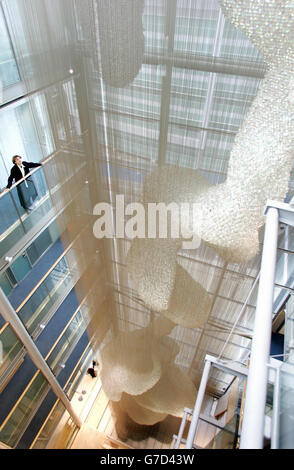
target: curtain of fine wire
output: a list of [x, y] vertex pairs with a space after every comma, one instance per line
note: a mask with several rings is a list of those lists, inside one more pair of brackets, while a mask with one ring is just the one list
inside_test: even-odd
[[[76, 289], [80, 302], [83, 302], [83, 313], [87, 320], [89, 336], [98, 347], [109, 326], [109, 309], [105, 287], [105, 268], [103, 264], [100, 243], [93, 237], [92, 230], [93, 219], [91, 215], [94, 201], [96, 202], [95, 191], [97, 184], [93, 168], [89, 139], [89, 127], [85, 117], [88, 113], [87, 100], [83, 94], [82, 67], [78, 45], [78, 36], [74, 5], [74, 1], [20, 0], [13, 0], [8, 2], [3, 2], [3, 7], [10, 30], [21, 78], [26, 90], [27, 102], [32, 121], [40, 126], [40, 113], [48, 117], [53, 143], [53, 153], [43, 152], [44, 172], [51, 202], [55, 210], [59, 215], [58, 219], [61, 236], [65, 247], [72, 243], [72, 248], [67, 256], [67, 260], [73, 279], [79, 279]], [[32, 160], [29, 148], [25, 159]], [[37, 98], [40, 109], [36, 110], [35, 102]]]
[[[53, 177], [61, 183], [79, 166], [82, 173], [65, 185], [57, 198], [52, 195], [54, 205], [59, 208], [62, 201], [69, 202], [82, 192], [74, 208], [72, 230], [79, 233], [86, 217], [90, 224], [93, 205], [101, 199], [113, 203], [117, 194], [124, 194], [126, 202], [137, 201], [145, 175], [164, 163], [198, 170], [214, 184], [222, 183], [226, 177], [230, 151], [234, 138], [258, 89], [260, 79], [243, 75], [216, 73], [197, 69], [198, 57], [211, 65], [215, 59], [225, 59], [235, 65], [244, 60], [262, 64], [262, 59], [244, 36], [223, 19], [217, 0], [145, 0], [142, 16], [144, 40], [144, 54], [139, 72], [130, 82], [121, 87], [112, 85], [102, 78], [101, 57], [107, 55], [107, 50], [101, 50], [103, 22], [99, 14], [99, 2], [92, 0], [51, 1], [47, 0], [13, 0], [4, 2], [12, 28], [20, 69], [28, 92], [40, 87], [45, 95], [51, 119], [52, 130], [58, 155], [48, 170], [48, 186]], [[106, 285], [110, 288], [112, 309], [119, 331], [148, 326], [151, 312], [137, 299], [125, 266], [125, 257], [130, 245], [129, 240], [110, 240], [103, 243], [102, 247], [106, 272]], [[180, 261], [196, 281], [201, 283], [214, 299], [214, 309], [211, 313], [212, 319], [226, 306], [225, 300], [215, 294], [221, 290], [223, 262], [209, 247], [201, 246], [197, 252], [191, 254], [192, 260]], [[182, 346], [177, 362], [190, 370], [201, 367], [201, 360], [195, 356], [205, 349], [205, 335], [197, 330], [191, 340], [188, 329], [177, 327], [172, 334]], [[229, 313], [219, 317], [218, 324], [229, 328], [238, 313], [240, 304], [231, 299]], [[88, 131], [89, 147], [74, 124], [74, 115], [78, 121], [83, 115], [89, 119], [80, 126]], [[240, 299], [248, 289], [247, 277], [243, 279], [234, 268], [226, 273], [226, 282], [230, 280], [231, 270], [243, 288]], [[211, 344], [212, 353], [218, 354], [224, 339], [218, 344]], [[71, 103], [77, 103], [78, 110], [68, 113]], [[97, 245], [92, 235], [93, 248], [89, 251], [96, 252]], [[136, 50], [136, 44], [127, 44], [131, 51]], [[114, 31], [120, 31], [119, 19]], [[84, 201], [83, 210], [80, 209], [80, 201]]]

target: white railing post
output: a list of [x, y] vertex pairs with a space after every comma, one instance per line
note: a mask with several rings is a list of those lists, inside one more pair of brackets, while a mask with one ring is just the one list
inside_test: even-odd
[[208, 380], [211, 367], [211, 362], [208, 360], [206, 360], [198, 392], [195, 404], [191, 421], [186, 444], [186, 449], [192, 449], [193, 447], [194, 440], [196, 433], [200, 414], [203, 401], [205, 393]]
[[179, 432], [176, 439], [175, 446], [174, 448], [178, 449], [180, 445], [184, 431], [187, 419], [187, 413], [184, 409], [184, 414], [182, 419], [180, 427]]
[[254, 328], [246, 393], [240, 445], [240, 449], [263, 449], [265, 410], [268, 372], [267, 364], [269, 359], [272, 325], [272, 311], [277, 249], [279, 218], [279, 213], [276, 208], [270, 207], [267, 212], [259, 285]]

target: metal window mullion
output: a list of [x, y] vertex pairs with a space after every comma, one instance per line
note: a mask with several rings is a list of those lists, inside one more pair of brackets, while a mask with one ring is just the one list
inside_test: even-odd
[[189, 430], [186, 443], [186, 449], [190, 449], [193, 447], [194, 439], [196, 434], [203, 401], [205, 394], [207, 384], [210, 372], [211, 366], [212, 365], [210, 361], [206, 359], [204, 368], [196, 400], [191, 421]]
[[[204, 108], [204, 112], [203, 121], [202, 125], [204, 129], [208, 127], [208, 124], [211, 113], [213, 102], [213, 98], [216, 80], [216, 73], [211, 72], [209, 77], [208, 88]], [[219, 13], [217, 26], [212, 56], [215, 58], [220, 56], [220, 50], [222, 42], [225, 20], [224, 16], [220, 9]], [[207, 130], [202, 131], [200, 148], [201, 150], [205, 149], [207, 137]], [[200, 154], [198, 154], [198, 158], [197, 167], [198, 169], [199, 158]]]
[[[171, 87], [173, 66], [173, 62], [168, 62], [166, 65], [166, 73], [164, 77], [162, 77], [161, 105], [160, 114], [160, 128], [159, 135], [158, 158], [158, 164], [163, 165], [166, 160], [166, 151], [167, 147], [169, 123], [170, 103]], [[176, 18], [177, 0], [170, 0], [168, 7], [167, 5], [166, 22], [166, 33], [169, 37], [168, 42], [168, 54], [173, 54], [174, 42], [175, 26]]]

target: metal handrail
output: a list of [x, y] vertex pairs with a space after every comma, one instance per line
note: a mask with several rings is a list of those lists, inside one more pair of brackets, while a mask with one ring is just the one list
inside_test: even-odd
[[42, 166], [46, 165], [49, 161], [55, 157], [58, 151], [52, 154], [46, 159], [42, 162], [40, 162], [41, 164], [42, 165], [32, 170], [26, 175], [22, 178], [16, 182], [9, 188], [4, 189], [0, 194], [0, 199], [6, 194], [7, 194], [24, 181], [33, 174], [39, 170]]

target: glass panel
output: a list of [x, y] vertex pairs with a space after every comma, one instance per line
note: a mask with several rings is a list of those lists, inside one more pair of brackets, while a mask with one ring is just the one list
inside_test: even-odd
[[0, 335], [0, 341], [2, 345], [2, 353], [3, 355], [2, 360], [0, 363], [0, 371], [2, 375], [6, 369], [7, 369], [23, 347], [14, 333], [9, 324], [2, 332]]
[[70, 399], [71, 399], [78, 387], [80, 381], [86, 372], [88, 368], [90, 363], [93, 359], [93, 353], [89, 345], [90, 350], [87, 349], [86, 353], [85, 353], [83, 358], [80, 363], [79, 366], [74, 372], [64, 390], [67, 394], [69, 398]]
[[[18, 312], [20, 318], [30, 333], [32, 334], [43, 321], [47, 322], [46, 318], [50, 310], [54, 305], [63, 295], [67, 286], [71, 286], [73, 281], [78, 279], [81, 274], [81, 270], [76, 269], [77, 264], [77, 260], [75, 257], [75, 245], [77, 246], [79, 239], [75, 244], [58, 263], [47, 276], [42, 284], [37, 289]], [[70, 261], [70, 269], [69, 267], [66, 258]]]
[[177, 12], [175, 34], [175, 42], [174, 47], [177, 52], [211, 55], [213, 55], [219, 10], [218, 5], [213, 2], [209, 2], [205, 1], [205, 6], [203, 2], [179, 2], [177, 5]]
[[55, 243], [60, 237], [60, 230], [58, 225], [56, 221], [52, 221], [54, 222], [48, 227], [48, 232], [52, 243]]
[[[243, 121], [258, 90], [260, 84], [260, 80], [249, 77], [242, 77], [230, 76], [222, 74], [216, 74], [215, 82], [208, 125], [213, 128], [236, 132], [237, 132]], [[227, 109], [227, 113], [223, 111]]]
[[17, 83], [20, 79], [16, 63], [7, 30], [3, 14], [1, 7], [0, 8], [0, 42], [1, 46], [0, 51], [0, 83], [2, 80], [3, 88], [13, 84]]
[[203, 120], [203, 116], [209, 80], [209, 74], [205, 72], [190, 70], [185, 70], [177, 68], [173, 68], [172, 78], [171, 93], [170, 121], [174, 123], [180, 123], [192, 126], [201, 126]]
[[31, 271], [31, 266], [27, 257], [27, 255], [25, 251], [21, 256], [20, 256], [11, 264], [11, 268], [16, 279], [18, 283], [22, 281], [27, 274]]
[[53, 433], [55, 428], [59, 422], [62, 416], [66, 409], [61, 401], [58, 401], [56, 405], [54, 406], [48, 419], [45, 425], [39, 435], [32, 448], [35, 449], [42, 449], [46, 448], [51, 436]]
[[39, 162], [43, 158], [37, 143], [37, 137], [33, 123], [33, 117], [31, 112], [29, 103], [23, 100], [13, 104], [1, 110], [0, 119], [0, 148], [7, 170], [9, 173], [12, 166], [12, 157], [15, 155], [21, 155], [24, 161], [32, 162], [31, 161]]
[[143, 15], [143, 25], [145, 40], [145, 50], [149, 52], [164, 52], [165, 49], [167, 49], [167, 40], [165, 28], [166, 23], [165, 18], [166, 11], [164, 7], [164, 3], [160, 1], [154, 2], [145, 2], [145, 7]]
[[[215, 437], [205, 448], [206, 449], [233, 449], [234, 447], [235, 435], [236, 434], [228, 429], [224, 428], [224, 429], [219, 431]], [[236, 421], [236, 417], [233, 417], [229, 425], [233, 427]]]
[[13, 288], [6, 274], [6, 272], [0, 275], [0, 286], [2, 289], [5, 295], [8, 297], [11, 292]]
[[52, 154], [55, 149], [54, 139], [53, 138], [50, 123], [46, 101], [44, 93], [39, 95], [34, 95], [33, 99], [31, 104], [32, 104], [35, 116], [36, 116], [35, 123], [37, 130], [39, 142], [41, 146], [43, 155], [46, 156]]
[[[233, 449], [238, 448], [239, 444], [240, 430], [240, 420], [242, 399], [244, 387], [244, 379], [236, 379], [237, 381], [233, 382], [228, 398], [226, 414], [224, 416], [225, 421], [227, 421], [222, 429], [206, 422], [204, 423], [207, 428], [207, 432], [202, 430], [202, 436], [199, 432], [199, 440], [197, 443], [197, 434], [195, 442], [198, 444], [206, 449]], [[201, 443], [201, 439], [207, 442], [206, 433], [208, 434], [210, 441], [209, 443], [202, 446]], [[202, 423], [205, 419], [199, 421]], [[223, 426], [221, 423], [221, 417], [220, 422], [221, 426]]]
[[85, 326], [81, 312], [77, 312], [77, 313], [60, 339], [47, 359], [47, 363], [55, 374], [57, 376], [61, 369], [63, 364], [64, 364], [71, 353], [78, 340], [85, 331]]
[[71, 138], [73, 138], [76, 136], [81, 135], [80, 121], [79, 116], [75, 86], [74, 81], [72, 80], [63, 84], [63, 87], [65, 94], [67, 102], [68, 111], [67, 115], [69, 120], [70, 129], [69, 130]]
[[49, 229], [45, 229], [32, 244], [28, 249], [29, 254], [32, 264], [35, 264], [36, 262], [48, 248], [52, 244], [52, 240], [51, 238]]
[[14, 189], [0, 197], [0, 217], [1, 221], [0, 228], [0, 257], [2, 257], [22, 238], [25, 233], [24, 227], [20, 218], [19, 215], [25, 213], [21, 207], [18, 213], [16, 206], [17, 206], [16, 202], [17, 198], [15, 187]]
[[34, 243], [27, 248], [27, 253], [31, 264], [34, 265], [37, 261], [39, 258], [37, 250]]
[[51, 201], [49, 195], [47, 186], [42, 169], [40, 169], [30, 177], [31, 185], [33, 185], [32, 196], [30, 200], [30, 212], [23, 218], [23, 222], [25, 229], [27, 232], [32, 229], [32, 227], [38, 223], [42, 218], [46, 216], [52, 207]]
[[21, 309], [21, 310], [17, 313], [29, 332], [32, 333], [37, 327], [51, 307], [52, 307], [53, 303], [48, 295], [48, 292], [43, 282], [38, 288]]
[[13, 273], [10, 268], [9, 266], [6, 271], [7, 278], [8, 278], [10, 282], [13, 287], [13, 288], [17, 285], [17, 281]]
[[283, 252], [278, 250], [277, 253], [276, 274], [275, 281], [277, 284], [291, 288], [294, 287], [294, 254], [288, 253]]
[[294, 344], [294, 296], [291, 295], [286, 305], [285, 313], [285, 317], [284, 340], [284, 346], [285, 362], [290, 362], [294, 364], [293, 348]]
[[34, 123], [34, 117], [29, 103], [25, 102], [15, 108], [15, 114], [18, 125], [18, 129], [20, 133], [24, 147], [26, 157], [27, 161], [31, 161], [38, 162], [43, 159], [42, 151], [39, 142]]
[[8, 169], [5, 163], [3, 156], [0, 150], [0, 186], [1, 190], [5, 189], [7, 185], [8, 175]]
[[53, 86], [46, 89], [46, 96], [48, 97], [47, 101], [49, 109], [48, 111], [50, 115], [51, 119], [52, 126], [54, 126], [54, 131], [55, 139], [57, 139], [57, 145], [59, 140], [63, 145], [67, 138], [67, 131], [64, 116], [66, 112], [62, 106], [63, 100], [60, 95], [60, 90], [58, 86]]
[[291, 363], [285, 363], [281, 366], [280, 371], [280, 398], [279, 402], [280, 404], [279, 427], [279, 449], [294, 449], [294, 409], [293, 405], [294, 401], [294, 359], [292, 355]]
[[257, 49], [253, 45], [249, 39], [240, 31], [231, 25], [229, 21], [225, 21], [222, 43], [220, 53], [222, 57], [226, 57], [241, 60], [239, 59], [253, 60], [257, 62], [262, 62], [263, 58]]
[[50, 386], [44, 377], [39, 372], [19, 402], [17, 406], [0, 432], [0, 440], [9, 446], [14, 447], [23, 433], [29, 421], [34, 415], [40, 405], [42, 400], [49, 390]]
[[0, 242], [0, 256], [4, 256], [23, 236], [27, 232], [33, 229], [40, 221], [44, 217], [48, 216], [49, 211], [52, 209], [52, 205], [42, 167], [28, 178], [28, 187], [23, 182], [11, 190], [0, 198], [1, 235]]
[[69, 285], [70, 281], [72, 280], [72, 276], [70, 271], [64, 259], [62, 259], [47, 277], [46, 280], [46, 285], [49, 291], [50, 291], [50, 295], [52, 302], [55, 302], [62, 294], [67, 285]]

